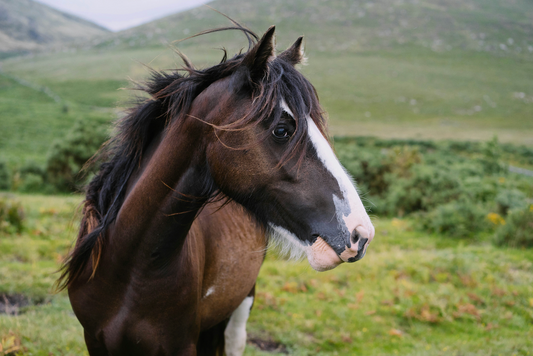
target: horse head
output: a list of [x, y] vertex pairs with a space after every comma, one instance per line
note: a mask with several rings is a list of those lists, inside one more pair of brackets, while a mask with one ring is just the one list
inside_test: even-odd
[[235, 57], [237, 67], [231, 75], [216, 82], [203, 91], [195, 100], [190, 115], [208, 124], [211, 130], [210, 139], [206, 144], [206, 164], [217, 189], [249, 210], [269, 231], [272, 239], [278, 241], [293, 257], [305, 255], [313, 269], [319, 271], [329, 270], [344, 262], [354, 262], [361, 259], [374, 236], [374, 228], [357, 192], [353, 181], [336, 157], [327, 138], [325, 118], [314, 88], [294, 66], [304, 60], [301, 37], [289, 49], [275, 56], [274, 27], [271, 27], [257, 43], [246, 54]]

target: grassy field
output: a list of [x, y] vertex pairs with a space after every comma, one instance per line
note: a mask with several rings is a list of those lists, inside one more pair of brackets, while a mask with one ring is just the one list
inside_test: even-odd
[[[304, 33], [309, 64], [300, 68], [316, 87], [330, 120], [330, 134], [340, 136], [369, 136], [431, 140], [488, 141], [497, 135], [499, 142], [533, 146], [533, 5], [527, 0], [482, 0], [396, 1], [384, 0], [280, 1], [260, 0], [244, 3], [240, 0], [218, 0], [211, 4], [260, 33], [273, 23], [277, 25], [278, 49], [282, 50]], [[259, 276], [255, 306], [247, 328], [252, 339], [271, 340], [294, 355], [533, 355], [533, 250], [496, 247], [489, 232], [467, 239], [416, 232], [414, 219], [375, 218], [377, 235], [364, 260], [324, 273], [313, 272], [306, 262], [286, 262], [270, 253]], [[108, 36], [100, 41], [82, 42], [61, 52], [0, 59], [0, 163], [5, 161], [13, 174], [32, 161], [43, 168], [53, 141], [63, 140], [76, 121], [97, 122], [119, 118], [135, 93], [124, 89], [149, 77], [148, 66], [161, 70], [179, 68], [182, 64], [167, 44], [204, 29], [229, 24], [225, 18], [207, 8], [193, 10]], [[25, 210], [25, 226], [20, 233], [0, 231], [0, 309], [5, 303], [2, 293], [26, 305], [15, 315], [0, 314], [0, 356], [10, 345], [27, 355], [86, 355], [81, 328], [72, 312], [65, 293], [52, 294], [56, 273], [76, 234], [79, 195], [47, 196], [0, 193], [2, 198], [19, 201]], [[179, 46], [199, 68], [218, 63], [223, 54], [214, 48], [226, 46], [232, 55], [247, 43], [241, 34], [235, 32], [193, 39]], [[246, 355], [270, 355], [249, 343]], [[531, 170], [531, 163], [508, 161], [514, 165]], [[531, 203], [531, 189], [522, 189]]]
[[[412, 231], [409, 220], [389, 219], [376, 219], [376, 237], [365, 259], [355, 264], [341, 266], [335, 270], [323, 273], [313, 272], [306, 262], [289, 262], [280, 260], [270, 253], [258, 278], [256, 302], [248, 326], [249, 336], [282, 344], [292, 355], [533, 355], [533, 251], [493, 247], [488, 236], [480, 236], [477, 242], [454, 239]], [[25, 227], [21, 233], [5, 234], [0, 240], [0, 294], [21, 295], [31, 303], [16, 315], [0, 314], [0, 343], [17, 345], [26, 355], [85, 355], [81, 328], [71, 310], [66, 294], [51, 294], [57, 270], [75, 235], [77, 220], [75, 212], [81, 196], [8, 195], [8, 199], [14, 199], [22, 203], [26, 216]], [[246, 355], [269, 355], [250, 344], [247, 348]]]
[[[431, 1], [398, 1], [380, 0], [376, 2], [336, 0], [323, 3], [293, 0], [284, 5], [261, 0], [250, 6], [238, 0], [219, 0], [211, 4], [260, 33], [273, 23], [277, 25], [278, 49], [283, 50], [300, 35], [305, 35], [309, 64], [301, 69], [316, 87], [324, 107], [329, 113], [332, 134], [405, 138], [471, 140], [487, 140], [496, 135], [503, 142], [533, 145], [533, 48], [531, 19], [533, 8], [528, 1], [474, 0], [459, 2], [453, 0]], [[54, 140], [62, 137], [77, 119], [90, 120], [96, 116], [112, 120], [119, 116], [133, 94], [120, 88], [131, 87], [130, 80], [143, 82], [150, 73], [144, 64], [157, 69], [180, 68], [181, 62], [168, 47], [169, 43], [208, 28], [228, 25], [227, 19], [208, 8], [199, 8], [162, 19], [91, 42], [80, 41], [79, 45], [58, 53], [46, 53], [0, 60], [0, 139], [1, 159], [16, 169], [28, 161], [45, 162], [48, 150]], [[234, 31], [195, 38], [178, 45], [200, 68], [218, 63], [222, 53], [214, 48], [226, 47], [231, 55], [248, 44], [243, 35]], [[43, 95], [43, 88], [56, 94], [59, 100]], [[19, 78], [33, 84], [33, 88], [21, 85]]]
[[[292, 0], [288, 2], [256, 1], [253, 6], [238, 0], [218, 0], [210, 4], [261, 33], [272, 24], [277, 24], [278, 48], [283, 50], [300, 35], [305, 35], [309, 64], [301, 69], [316, 86], [324, 106], [330, 114], [332, 134], [408, 138], [472, 140], [487, 140], [497, 135], [502, 142], [533, 145], [533, 27], [530, 20], [533, 15], [533, 6], [527, 1], [478, 0], [402, 1], [379, 0], [374, 2], [337, 0], [326, 3]], [[95, 116], [115, 120], [133, 93], [119, 89], [130, 86], [128, 80], [142, 81], [149, 75], [145, 63], [157, 69], [179, 68], [181, 63], [168, 47], [169, 43], [209, 28], [228, 25], [228, 19], [205, 7], [170, 16], [89, 42], [82, 41], [62, 52], [37, 54], [0, 60], [0, 158], [16, 169], [28, 161], [45, 162], [48, 149], [54, 140], [62, 137], [77, 119], [89, 120]], [[230, 55], [247, 45], [243, 35], [234, 31], [195, 38], [178, 45], [200, 67], [217, 63], [222, 54], [213, 48], [228, 47]], [[57, 102], [35, 87], [51, 91], [60, 98]], [[33, 84], [33, 89], [20, 84], [19, 78]]]
[[[487, 140], [496, 135], [503, 142], [533, 145], [533, 80], [533, 61], [521, 61], [515, 58], [492, 57], [474, 53], [453, 53], [440, 54], [426, 50], [328, 54], [310, 51], [310, 64], [302, 69], [316, 87], [322, 102], [330, 117], [331, 134], [404, 138], [474, 140]], [[63, 100], [58, 104], [42, 93], [23, 86], [11, 79], [0, 75], [0, 103], [2, 130], [0, 134], [0, 143], [3, 159], [14, 165], [20, 165], [29, 160], [45, 162], [48, 147], [68, 130], [76, 119], [90, 119], [95, 116], [114, 119], [134, 94], [130, 91], [119, 89], [130, 86], [127, 79], [142, 81], [148, 74], [145, 63], [161, 69], [179, 67], [178, 61], [170, 50], [147, 50], [102, 53], [93, 52], [74, 54], [51, 55], [30, 59], [4, 61], [2, 67], [4, 71], [50, 89]], [[221, 54], [216, 50], [192, 50], [188, 53], [198, 64], [216, 63]]]

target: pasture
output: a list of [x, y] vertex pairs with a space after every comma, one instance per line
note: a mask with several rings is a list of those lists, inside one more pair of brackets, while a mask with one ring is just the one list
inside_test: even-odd
[[[323, 105], [330, 117], [330, 133], [334, 135], [376, 136], [386, 138], [452, 139], [459, 140], [489, 140], [496, 134], [501, 142], [533, 145], [533, 85], [531, 79], [533, 61], [527, 58], [489, 56], [474, 52], [437, 53], [423, 48], [408, 48], [375, 52], [317, 52], [309, 45], [309, 65], [302, 67], [302, 71], [316, 87]], [[0, 145], [3, 158], [12, 167], [20, 167], [30, 160], [42, 164], [46, 161], [47, 151], [53, 141], [62, 137], [77, 119], [90, 120], [101, 117], [110, 121], [120, 115], [135, 93], [121, 89], [135, 86], [127, 80], [142, 81], [150, 74], [144, 63], [160, 70], [181, 67], [178, 57], [168, 49], [132, 49], [123, 51], [87, 51], [75, 53], [48, 54], [30, 58], [9, 59], [2, 61], [1, 68], [4, 73], [50, 89], [62, 99], [59, 104], [39, 91], [23, 86], [0, 72], [0, 105], [3, 129], [0, 133]], [[183, 50], [200, 67], [218, 62], [221, 57], [221, 52], [210, 48], [203, 50], [188, 47]]]
[[[338, 155], [362, 184], [365, 199], [375, 204], [376, 236], [364, 260], [323, 273], [314, 272], [306, 262], [286, 261], [269, 252], [258, 279], [255, 304], [248, 325], [249, 341], [245, 355], [479, 355], [533, 355], [533, 249], [499, 246], [494, 243], [495, 226], [508, 217], [497, 214], [495, 199], [501, 191], [531, 205], [533, 194], [531, 178], [507, 175], [497, 170], [489, 174], [483, 171], [483, 154], [479, 149], [457, 152], [450, 150], [441, 156], [441, 140], [454, 140], [458, 146], [479, 142], [482, 148], [490, 140], [512, 146], [525, 145], [525, 155], [503, 152], [494, 162], [532, 170], [533, 122], [533, 61], [529, 49], [530, 4], [525, 2], [473, 1], [463, 5], [479, 12], [464, 16], [462, 5], [450, 12], [424, 2], [397, 2], [392, 12], [385, 2], [355, 2], [345, 15], [343, 1], [335, 1], [299, 21], [268, 0], [261, 2], [263, 17], [235, 0], [220, 9], [250, 22], [259, 33], [279, 19], [280, 51], [302, 33], [306, 34], [309, 64], [300, 68], [317, 89], [321, 102], [329, 114], [331, 135], [346, 137], [336, 141]], [[60, 51], [0, 60], [0, 163], [6, 162], [14, 190], [21, 186], [22, 167], [45, 167], [52, 143], [63, 139], [77, 121], [96, 126], [122, 116], [134, 93], [127, 89], [149, 76], [149, 68], [170, 69], [181, 67], [180, 59], [158, 41], [167, 31], [173, 40], [212, 26], [212, 15], [189, 12], [175, 28], [173, 17], [114, 35], [104, 42]], [[74, 241], [80, 217], [77, 210], [82, 195], [42, 195], [0, 191], [0, 204], [21, 204], [23, 220], [20, 230], [0, 220], [0, 355], [87, 355], [81, 327], [74, 315], [65, 292], [53, 292], [59, 266]], [[430, 162], [439, 164], [427, 173], [455, 181], [458, 197], [449, 195], [420, 211], [404, 212], [401, 189], [425, 190], [414, 183], [428, 171], [410, 166]], [[440, 219], [456, 206], [469, 207], [480, 204], [479, 230], [469, 230], [470, 236], [452, 236], [452, 232], [433, 233], [432, 226], [421, 228], [421, 222]], [[200, 39], [179, 46], [201, 68], [218, 62], [223, 55], [214, 48], [225, 42], [215, 35], [216, 41]], [[421, 146], [399, 143], [398, 147], [362, 146], [353, 151], [352, 136], [426, 141]], [[363, 182], [367, 173], [388, 181], [387, 194], [379, 195], [373, 181]], [[401, 30], [392, 37], [381, 36], [391, 23]], [[323, 32], [322, 17], [331, 18], [332, 30]], [[427, 33], [420, 33], [428, 16], [435, 16]], [[354, 33], [367, 41], [344, 43]], [[400, 169], [382, 169], [384, 164], [398, 164]], [[428, 185], [439, 193], [439, 180]], [[436, 47], [432, 38], [441, 36], [443, 42]], [[297, 0], [294, 11], [308, 3]], [[470, 220], [455, 211], [458, 221]], [[455, 1], [442, 1], [445, 6], [455, 6]], [[452, 23], [454, 31], [441, 31]], [[368, 162], [370, 171], [359, 169]], [[385, 15], [393, 22], [379, 21]], [[257, 345], [269, 345], [268, 352]]]
[[[533, 353], [533, 255], [531, 250], [497, 247], [492, 244], [490, 233], [482, 233], [474, 238], [450, 238], [445, 235], [419, 232], [414, 219], [375, 218], [377, 234], [364, 260], [321, 274], [313, 271], [306, 262], [287, 262], [270, 253], [259, 276], [256, 302], [247, 327], [252, 340], [272, 341], [271, 348], [297, 355], [528, 355]], [[516, 59], [483, 57], [473, 54], [464, 61], [424, 51], [424, 60], [405, 54], [342, 54], [334, 58], [318, 53], [310, 58], [312, 64], [302, 69], [317, 87], [331, 120], [331, 133], [347, 135], [371, 135], [389, 138], [459, 139], [489, 140], [496, 132], [500, 141], [530, 144], [533, 136], [531, 85], [527, 73], [532, 64], [526, 61], [515, 67]], [[2, 115], [2, 157], [14, 170], [28, 162], [45, 163], [50, 143], [65, 135], [76, 120], [112, 120], [126, 103], [131, 92], [116, 89], [130, 85], [123, 78], [142, 79], [148, 71], [132, 57], [160, 68], [177, 67], [170, 51], [134, 50], [120, 53], [95, 53], [51, 55], [2, 62], [9, 76], [0, 76]], [[73, 241], [79, 217], [74, 213], [82, 196], [49, 196], [9, 194], [9, 198], [22, 202], [25, 213], [25, 226], [21, 232], [4, 232], [0, 242], [0, 292], [28, 304], [15, 315], [0, 314], [0, 341], [4, 347], [12, 345], [23, 354], [42, 355], [78, 355], [86, 353], [81, 328], [74, 316], [65, 293], [53, 294], [53, 286], [60, 263]], [[11, 77], [28, 79], [49, 88], [61, 98], [59, 104], [40, 91], [22, 85]], [[191, 51], [191, 57], [202, 63], [216, 61], [218, 54]], [[250, 343], [245, 352], [249, 355], [270, 355]], [[511, 163], [531, 169], [531, 164], [514, 159]], [[343, 73], [354, 70], [358, 85]]]
[[[307, 262], [287, 262], [269, 253], [258, 280], [257, 296], [248, 326], [249, 338], [273, 341], [278, 349], [297, 355], [528, 355], [533, 353], [533, 251], [492, 246], [489, 235], [478, 239], [453, 239], [414, 231], [410, 219], [376, 219], [376, 238], [363, 260], [325, 273], [317, 273], [310, 268]], [[76, 208], [82, 196], [53, 196], [4, 194], [1, 198], [20, 202], [24, 210], [25, 224], [21, 232], [5, 232], [0, 242], [0, 294], [17, 295], [29, 304], [12, 315], [0, 314], [0, 339], [4, 346], [15, 345], [23, 355], [78, 355], [85, 354], [81, 327], [74, 316], [65, 293], [52, 294], [57, 269], [73, 240], [77, 223]], [[249, 342], [246, 355], [268, 355], [273, 353], [260, 350]]]

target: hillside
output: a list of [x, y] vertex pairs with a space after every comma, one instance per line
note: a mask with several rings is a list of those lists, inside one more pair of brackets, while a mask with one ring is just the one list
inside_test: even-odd
[[[481, 51], [501, 54], [508, 53], [533, 53], [533, 3], [526, 0], [505, 1], [501, 0], [376, 0], [332, 0], [328, 1], [312, 0], [267, 1], [217, 0], [210, 3], [211, 6], [259, 32], [274, 24], [289, 38], [305, 34], [308, 42], [313, 44], [312, 51], [355, 51], [375, 49], [388, 49], [400, 46], [413, 45], [429, 48], [434, 51], [441, 52], [455, 49]], [[112, 35], [98, 43], [96, 47], [113, 47], [160, 46], [206, 29], [229, 24], [227, 20], [207, 7], [200, 7], [192, 10], [174, 15]], [[217, 42], [220, 37], [215, 36], [210, 38], [203, 38], [198, 41]], [[282, 39], [280, 45], [284, 46], [289, 43]]]
[[[330, 132], [334, 135], [351, 135], [401, 138], [472, 140], [489, 140], [495, 135], [503, 142], [533, 145], [533, 56], [529, 49], [533, 44], [533, 3], [521, 0], [486, 0], [378, 1], [370, 2], [334, 0], [328, 2], [293, 0], [285, 2], [260, 0], [253, 2], [238, 0], [218, 0], [209, 4], [238, 20], [260, 34], [271, 24], [276, 24], [278, 50], [282, 50], [304, 33], [309, 64], [300, 69], [316, 87], [322, 103], [330, 116]], [[150, 74], [143, 62], [156, 69], [179, 68], [181, 60], [167, 47], [170, 42], [209, 28], [228, 25], [228, 20], [205, 6], [145, 24], [129, 30], [84, 42], [66, 52], [46, 53], [31, 57], [0, 60], [0, 77], [4, 73], [9, 76], [0, 80], [0, 111], [10, 115], [0, 115], [0, 146], [3, 158], [13, 166], [19, 166], [30, 159], [44, 164], [48, 147], [68, 131], [75, 120], [106, 116], [111, 121], [127, 104], [132, 92], [118, 90], [129, 86], [128, 79], [142, 81]], [[248, 45], [243, 34], [233, 31], [194, 38], [178, 45], [199, 67], [217, 63], [223, 55], [216, 48], [226, 47], [232, 55]], [[32, 88], [43, 86], [62, 98], [60, 103]], [[35, 85], [23, 87], [15, 78], [20, 78]], [[29, 133], [34, 130], [41, 132], [37, 137]]]
[[72, 15], [58, 11], [46, 5], [30, 0], [0, 0], [0, 58], [21, 53], [65, 45], [75, 41], [83, 41], [110, 33], [109, 31], [95, 24]]

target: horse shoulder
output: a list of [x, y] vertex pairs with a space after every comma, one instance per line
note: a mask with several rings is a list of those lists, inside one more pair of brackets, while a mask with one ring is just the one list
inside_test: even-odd
[[203, 331], [228, 318], [239, 306], [248, 295], [254, 286], [266, 252], [266, 240], [264, 231], [252, 217], [237, 203], [231, 202], [223, 206], [221, 202], [208, 204], [193, 224], [191, 231], [200, 232], [204, 241], [205, 261], [200, 307]]

